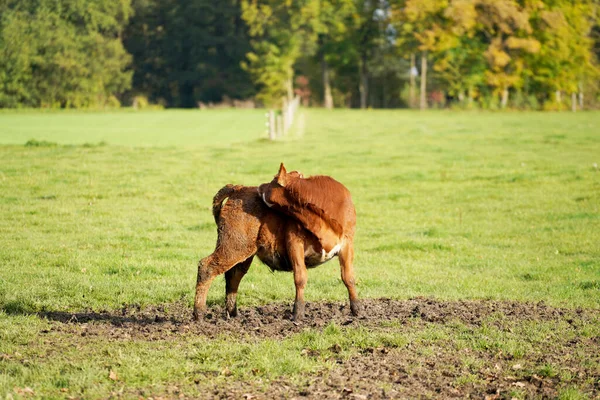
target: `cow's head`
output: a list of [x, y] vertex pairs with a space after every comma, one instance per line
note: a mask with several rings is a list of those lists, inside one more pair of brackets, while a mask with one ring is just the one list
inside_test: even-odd
[[302, 179], [303, 177], [302, 173], [295, 171], [287, 172], [283, 163], [281, 163], [279, 171], [274, 177], [271, 182], [263, 184], [258, 187], [258, 192], [265, 204], [270, 207], [277, 206], [284, 206], [288, 204], [286, 186], [288, 186], [293, 180]]

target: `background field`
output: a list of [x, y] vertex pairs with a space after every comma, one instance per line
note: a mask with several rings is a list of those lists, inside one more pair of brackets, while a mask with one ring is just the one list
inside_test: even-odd
[[[151, 306], [177, 304], [192, 306], [197, 260], [212, 252], [217, 234], [209, 207], [213, 194], [226, 183], [256, 185], [271, 179], [281, 162], [308, 175], [328, 174], [345, 183], [353, 194], [358, 216], [355, 268], [361, 298], [390, 298], [404, 300], [416, 296], [446, 300], [469, 299], [513, 300], [545, 303], [554, 307], [598, 309], [600, 302], [600, 113], [469, 113], [386, 111], [303, 111], [303, 124], [282, 141], [265, 141], [263, 110], [226, 111], [98, 112], [0, 112], [0, 380], [0, 393], [19, 395], [13, 388], [31, 387], [38, 396], [66, 396], [64, 388], [80, 396], [105, 397], [119, 384], [131, 391], [150, 386], [160, 393], [178, 375], [192, 386], [200, 364], [222, 372], [226, 357], [208, 364], [195, 360], [195, 368], [147, 366], [143, 360], [186, 357], [185, 348], [203, 346], [213, 351], [221, 342], [182, 336], [175, 346], [138, 341], [97, 346], [77, 339], [86, 350], [50, 358], [38, 333], [49, 328], [43, 313], [120, 310], [125, 305]], [[294, 294], [292, 275], [272, 272], [256, 261], [240, 287], [239, 303], [244, 314], [244, 307], [283, 302], [290, 305]], [[347, 296], [336, 260], [309, 272], [307, 301], [345, 301]], [[279, 349], [266, 357], [264, 379], [322, 369], [327, 363], [280, 368], [271, 366], [286, 351]], [[88, 360], [125, 357], [131, 378], [117, 381], [107, 378], [106, 365], [94, 366]], [[217, 279], [210, 291], [209, 304], [223, 303], [224, 281]], [[243, 380], [252, 368], [250, 362], [233, 374]], [[286, 346], [292, 355], [304, 344]], [[597, 335], [596, 319], [589, 334]], [[130, 367], [133, 358], [143, 366]], [[347, 351], [361, 347], [351, 342]]]

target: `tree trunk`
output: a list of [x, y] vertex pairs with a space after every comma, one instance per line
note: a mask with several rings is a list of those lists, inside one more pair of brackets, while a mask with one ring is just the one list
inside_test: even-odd
[[469, 87], [467, 94], [468, 96], [468, 104], [469, 108], [471, 108], [474, 100], [474, 91], [472, 87]]
[[322, 52], [321, 55], [322, 73], [322, 77], [324, 93], [324, 107], [327, 109], [333, 109], [333, 101], [331, 92], [331, 88], [327, 61], [326, 61], [324, 52]]
[[580, 110], [583, 110], [584, 104], [584, 103], [583, 85], [581, 81], [578, 86], [579, 86], [579, 106]]
[[416, 81], [415, 83], [416, 77], [415, 73], [416, 68], [415, 61], [415, 54], [413, 53], [411, 54], [410, 69], [410, 73], [409, 100], [409, 108], [415, 108], [415, 101]]
[[556, 90], [555, 94], [556, 100], [556, 102], [560, 105], [562, 105], [562, 101], [561, 92], [560, 90]]
[[571, 95], [571, 106], [572, 112], [576, 112], [577, 110], [577, 96], [575, 92], [574, 91]]
[[360, 109], [367, 109], [368, 87], [368, 80], [366, 60], [366, 55], [362, 55], [360, 63], [360, 80], [359, 84], [360, 98]]
[[501, 98], [501, 108], [504, 109], [507, 107], [509, 97], [509, 93], [508, 88], [504, 88], [502, 91]]
[[421, 69], [420, 102], [420, 109], [423, 110], [427, 108], [427, 96], [426, 90], [427, 68], [427, 55], [424, 51], [421, 55]]
[[[382, 85], [382, 102], [383, 108], [387, 108], [387, 97], [386, 84]], [[383, 77], [384, 81], [385, 81], [385, 76], [384, 79]]]

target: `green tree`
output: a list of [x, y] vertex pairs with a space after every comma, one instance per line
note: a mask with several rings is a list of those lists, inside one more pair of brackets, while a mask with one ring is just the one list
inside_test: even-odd
[[509, 97], [509, 89], [522, 86], [523, 80], [523, 74], [525, 67], [526, 55], [537, 53], [540, 49], [540, 43], [532, 35], [533, 31], [529, 21], [529, 13], [514, 0], [497, 1], [493, 0], [477, 0], [476, 5], [478, 30], [481, 34], [482, 41], [486, 44], [487, 48], [484, 54], [488, 64], [488, 68], [485, 72], [486, 83], [493, 88], [493, 93], [499, 96], [503, 109], [507, 105]]
[[[353, 0], [312, 0], [306, 6], [311, 8], [312, 14], [317, 16], [313, 21], [313, 28], [317, 34], [318, 54], [319, 60], [321, 64], [323, 92], [323, 103], [325, 108], [332, 109], [334, 105], [331, 90], [331, 71], [329, 65], [334, 57], [340, 58], [338, 51], [344, 49], [344, 40], [349, 30], [353, 28], [352, 24], [347, 23], [351, 21], [350, 16], [356, 16], [355, 4]], [[346, 57], [342, 53], [341, 58]]]
[[593, 41], [591, 35], [594, 22], [594, 2], [590, 1], [573, 2], [569, 1], [548, 1], [547, 4], [537, 4], [531, 8], [535, 37], [541, 42], [541, 48], [539, 53], [535, 54], [532, 61], [536, 73], [531, 77], [534, 81], [540, 84], [541, 90], [545, 91], [554, 100], [549, 102], [549, 107], [562, 107], [562, 93], [572, 94], [572, 106], [576, 105], [575, 97], [584, 80], [598, 78], [598, 70], [594, 63], [593, 50]]
[[398, 42], [399, 47], [409, 55], [418, 50], [421, 54], [421, 75], [420, 108], [423, 109], [427, 107], [426, 94], [428, 55], [434, 56], [441, 52], [456, 46], [457, 38], [451, 32], [448, 25], [448, 19], [443, 15], [449, 4], [448, 0], [403, 0], [396, 3], [393, 9], [393, 20], [398, 28], [399, 35]]
[[471, 103], [478, 87], [483, 83], [486, 66], [486, 62], [484, 57], [485, 45], [477, 36], [477, 20], [476, 3], [471, 0], [451, 0], [449, 6], [444, 11], [444, 16], [447, 20], [444, 25], [449, 35], [453, 35], [455, 39], [448, 39], [445, 48], [437, 54], [436, 61], [433, 67], [437, 77], [444, 85], [448, 94], [463, 102], [467, 97], [470, 104]]
[[36, 47], [27, 17], [16, 11], [10, 12], [4, 11], [0, 17], [0, 107], [35, 106], [35, 100], [30, 91], [33, 72], [31, 62], [36, 53]]
[[387, 18], [385, 14], [388, 10], [388, 5], [384, 4], [380, 1], [370, 0], [359, 0], [355, 2], [355, 11], [349, 18], [347, 25], [350, 28], [347, 36], [349, 39], [347, 49], [342, 54], [351, 54], [358, 64], [359, 82], [360, 108], [364, 109], [368, 106], [369, 83], [369, 62], [382, 47], [382, 25], [377, 17], [377, 12], [382, 16], [387, 24]]
[[250, 49], [246, 25], [241, 17], [241, 8], [238, 0], [226, 0], [218, 2], [207, 0], [134, 0], [135, 15], [125, 33], [124, 40], [127, 49], [134, 56], [134, 91], [170, 106], [187, 107], [196, 107], [198, 102], [221, 102], [225, 97], [241, 99], [251, 97], [254, 93], [254, 86], [247, 72], [242, 69], [240, 63]]
[[315, 0], [287, 1], [271, 0], [242, 0], [242, 18], [248, 23], [252, 49], [247, 55], [247, 62], [243, 63], [244, 68], [250, 73], [254, 81], [258, 86], [257, 98], [267, 105], [276, 105], [284, 98], [292, 99], [293, 95], [293, 88], [294, 66], [298, 58], [303, 54], [314, 54], [317, 40], [317, 33], [314, 25], [319, 16], [319, 8], [315, 6]]
[[368, 99], [369, 71], [368, 65], [380, 49], [381, 24], [375, 14], [382, 2], [375, 0], [355, 0], [351, 1], [322, 1], [320, 5], [319, 17], [316, 21], [315, 26], [318, 36], [315, 58], [307, 54], [300, 59], [295, 68], [312, 77], [312, 82], [320, 82], [319, 87], [313, 85], [315, 93], [320, 93], [319, 101], [323, 103], [326, 108], [331, 108], [334, 98], [336, 103], [351, 106], [356, 99], [356, 104], [366, 109]]
[[131, 73], [127, 69], [131, 59], [122, 46], [120, 36], [131, 12], [129, 0], [110, 1], [106, 0], [85, 1], [81, 0], [62, 1], [52, 0], [25, 0], [21, 1], [5, 0], [0, 6], [2, 17], [0, 21], [0, 46], [3, 57], [0, 63], [0, 107], [30, 106], [35, 107], [92, 107], [119, 103], [114, 96], [130, 87]]

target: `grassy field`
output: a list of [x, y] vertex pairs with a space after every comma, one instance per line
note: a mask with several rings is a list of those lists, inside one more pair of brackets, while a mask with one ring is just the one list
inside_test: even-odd
[[[271, 180], [281, 162], [308, 175], [328, 174], [345, 183], [354, 196], [358, 218], [355, 266], [360, 297], [406, 300], [418, 296], [444, 301], [471, 299], [529, 302], [569, 309], [598, 310], [600, 302], [600, 113], [472, 113], [381, 111], [303, 111], [303, 128], [276, 142], [266, 141], [263, 110], [92, 113], [62, 112], [0, 112], [0, 395], [26, 396], [57, 397], [100, 397], [162, 394], [177, 398], [170, 386], [192, 397], [200, 385], [226, 385], [226, 379], [242, 382], [258, 375], [264, 388], [283, 375], [295, 383], [303, 374], [335, 369], [325, 358], [308, 359], [300, 354], [322, 330], [311, 328], [280, 340], [182, 335], [156, 341], [92, 339], [58, 333], [40, 335], [55, 325], [43, 315], [54, 312], [117, 312], [125, 306], [154, 307], [192, 304], [197, 261], [212, 252], [217, 234], [209, 207], [214, 193], [227, 183], [254, 185]], [[332, 336], [322, 347], [340, 342], [346, 359], [366, 347], [421, 341], [422, 326], [342, 328], [334, 324], [327, 328]], [[291, 274], [273, 273], [256, 261], [241, 285], [238, 301], [241, 309], [275, 303], [292, 304], [294, 288]], [[347, 300], [336, 260], [309, 272], [306, 300], [310, 302]], [[600, 331], [595, 316], [583, 326], [568, 329], [556, 322], [566, 335], [598, 337]], [[523, 335], [509, 339], [501, 329], [497, 340], [530, 342], [535, 329], [519, 321], [514, 327]], [[225, 281], [217, 279], [210, 290], [209, 305], [223, 303]], [[438, 326], [436, 331], [460, 343], [461, 327]], [[568, 398], [585, 395], [587, 388], [565, 386], [560, 393]], [[232, 371], [214, 378], [213, 371]], [[238, 344], [230, 348], [223, 343], [232, 340]]]
[[157, 146], [164, 147], [202, 147], [252, 141], [264, 136], [264, 111], [246, 110], [228, 110], [205, 112], [199, 114], [197, 110], [174, 110], [166, 112], [136, 112], [132, 110], [108, 112], [43, 112], [28, 110], [17, 112], [0, 110], [0, 120], [2, 124], [0, 131], [2, 144], [24, 144], [24, 138], [48, 141], [63, 145], [88, 145], [109, 143], [113, 145], [143, 147]]

